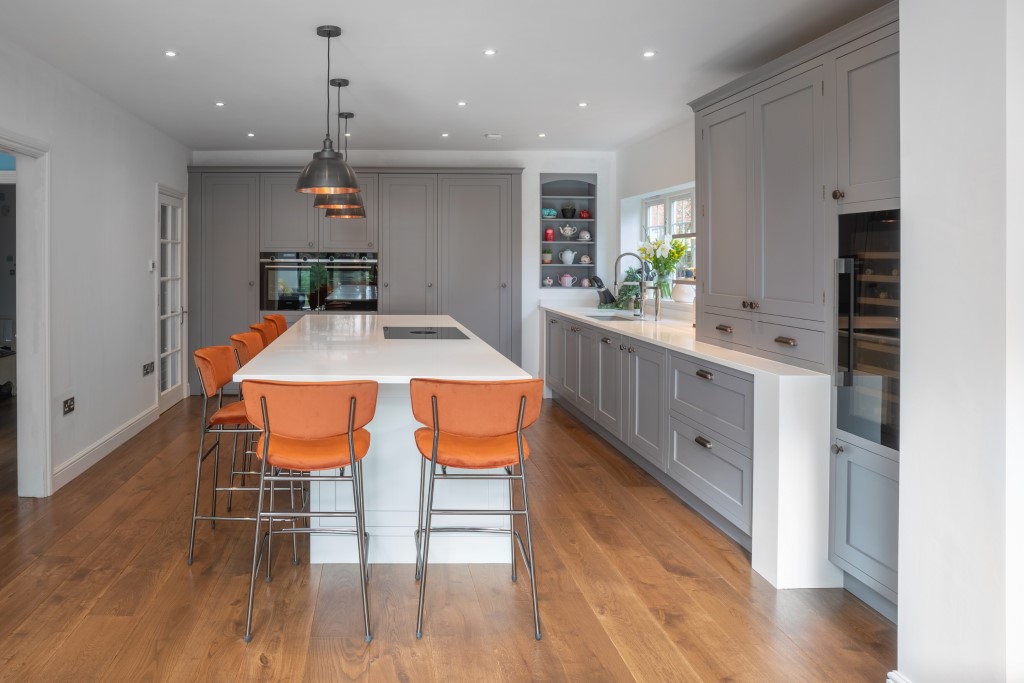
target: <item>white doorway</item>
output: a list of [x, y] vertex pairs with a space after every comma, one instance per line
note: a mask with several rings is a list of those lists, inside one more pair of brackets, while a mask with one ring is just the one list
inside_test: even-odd
[[158, 272], [157, 295], [157, 359], [156, 364], [159, 412], [163, 413], [187, 396], [187, 374], [183, 348], [187, 335], [186, 289], [184, 276], [185, 266], [184, 195], [165, 188], [158, 188], [157, 242], [158, 246], [157, 262]]

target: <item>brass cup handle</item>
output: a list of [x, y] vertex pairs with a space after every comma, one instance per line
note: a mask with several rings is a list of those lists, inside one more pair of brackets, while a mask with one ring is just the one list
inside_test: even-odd
[[777, 336], [774, 340], [776, 343], [792, 347], [796, 347], [798, 344], [797, 340], [791, 337], [781, 336]]
[[694, 440], [697, 444], [707, 449], [713, 449], [713, 443], [708, 439], [702, 436], [697, 436]]
[[712, 381], [714, 377], [714, 373], [706, 370], [701, 369], [696, 371], [695, 374], [696, 376], [706, 380]]

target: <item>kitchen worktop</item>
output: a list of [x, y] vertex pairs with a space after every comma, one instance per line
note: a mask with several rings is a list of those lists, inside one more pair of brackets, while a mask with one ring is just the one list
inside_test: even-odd
[[[593, 327], [627, 335], [633, 338], [737, 370], [756, 375], [761, 373], [784, 377], [825, 377], [821, 373], [741, 352], [697, 341], [692, 323], [688, 321], [665, 319], [656, 322], [650, 316], [642, 320], [635, 319], [620, 311], [587, 307], [567, 307], [542, 304], [541, 309], [573, 319]], [[619, 315], [622, 321], [611, 321], [595, 319], [588, 316], [606, 316]]]

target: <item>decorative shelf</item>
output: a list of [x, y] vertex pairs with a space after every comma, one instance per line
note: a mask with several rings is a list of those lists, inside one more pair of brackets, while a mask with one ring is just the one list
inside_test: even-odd
[[897, 275], [871, 274], [862, 274], [859, 279], [863, 282], [892, 283], [899, 283], [901, 278]]
[[556, 240], [554, 241], [542, 241], [542, 244], [589, 244], [594, 244], [594, 241], [567, 240]]
[[541, 216], [543, 221], [558, 222], [566, 221], [577, 222], [593, 222], [597, 220], [593, 218], [575, 218], [553, 217], [545, 217]]
[[862, 304], [882, 306], [893, 307], [900, 307], [900, 300], [896, 299], [871, 297], [857, 297], [857, 302]]
[[541, 195], [541, 199], [571, 200], [595, 199], [595, 196], [591, 195]]
[[542, 267], [594, 267], [597, 265], [593, 263], [586, 264], [580, 263], [566, 264], [562, 263], [541, 263]]

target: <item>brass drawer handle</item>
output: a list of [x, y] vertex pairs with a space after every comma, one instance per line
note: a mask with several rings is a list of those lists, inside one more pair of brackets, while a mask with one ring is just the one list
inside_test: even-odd
[[773, 340], [777, 343], [790, 346], [791, 347], [797, 347], [797, 340], [791, 337], [782, 336], [778, 336]]
[[697, 436], [694, 440], [697, 444], [707, 449], [712, 449], [713, 445], [711, 441], [706, 438], [702, 436]]
[[701, 369], [696, 371], [695, 375], [703, 379], [711, 381], [714, 377], [714, 373], [706, 370]]
[[733, 334], [733, 327], [729, 325], [723, 324], [719, 324], [714, 328], [718, 331], [729, 334]]

